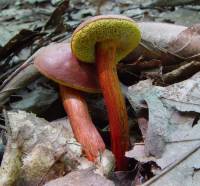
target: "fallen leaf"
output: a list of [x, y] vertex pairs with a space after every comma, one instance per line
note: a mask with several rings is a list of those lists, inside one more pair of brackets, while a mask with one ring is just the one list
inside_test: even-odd
[[[7, 114], [11, 135], [11, 139], [16, 139], [11, 144], [14, 148], [9, 148], [12, 150], [11, 157], [5, 153], [3, 163], [0, 169], [0, 174], [6, 178], [11, 177], [14, 184], [25, 185], [29, 186], [34, 185], [41, 185], [48, 181], [64, 175], [70, 171], [94, 167], [94, 171], [100, 175], [109, 175], [114, 168], [115, 162], [113, 154], [110, 151], [106, 150], [98, 157], [95, 163], [88, 160], [83, 156], [81, 145], [75, 140], [68, 120], [65, 117], [65, 122], [58, 120], [51, 123], [41, 118], [37, 118], [34, 114], [27, 113], [23, 111], [14, 112], [10, 110]], [[19, 171], [17, 165], [17, 160], [15, 161], [10, 160], [10, 158], [16, 160], [13, 158], [18, 158], [21, 163]], [[13, 172], [14, 179], [10, 176], [13, 169], [16, 169], [18, 173]], [[9, 183], [11, 179], [6, 179], [5, 183]], [[17, 152], [20, 152], [20, 158]], [[8, 170], [7, 172], [3, 171], [4, 169]], [[5, 163], [9, 161], [11, 163]], [[7, 148], [10, 143], [8, 143]]]
[[200, 162], [199, 158], [200, 154], [200, 143], [195, 146], [186, 153], [178, 160], [176, 161], [168, 167], [151, 179], [142, 185], [145, 186], [150, 186], [148, 185], [155, 186], [165, 185], [172, 186], [197, 186], [199, 185], [200, 177], [200, 170], [199, 172]]
[[[200, 77], [200, 73], [197, 73], [191, 78], [182, 82], [165, 87], [160, 87], [152, 85], [152, 81], [150, 80], [141, 81], [136, 85], [129, 87], [128, 95], [127, 95], [133, 108], [138, 112], [143, 109], [145, 109], [144, 104], [145, 102], [148, 107], [149, 116], [148, 123], [148, 127], [146, 136], [145, 141], [145, 146], [135, 146], [133, 152], [136, 159], [146, 162], [150, 160], [150, 159], [156, 161], [158, 165], [163, 169], [181, 157], [185, 153], [198, 144], [200, 140], [199, 136], [200, 128], [200, 123], [198, 119], [200, 111], [200, 90], [199, 81]], [[153, 157], [147, 157], [149, 156], [155, 156]]]
[[164, 54], [165, 55], [169, 55], [171, 54], [167, 53], [167, 49], [169, 45], [169, 43], [175, 40], [178, 34], [182, 32], [183, 30], [187, 29], [187, 27], [179, 25], [177, 25], [166, 23], [146, 22], [139, 22], [138, 24], [141, 31], [141, 41], [140, 45], [125, 58], [124, 61], [129, 61], [129, 63], [134, 61], [139, 58], [137, 57], [143, 56], [144, 58], [151, 59], [162, 59]]
[[200, 40], [200, 24], [196, 24], [198, 25], [193, 25], [193, 26], [186, 29], [177, 35], [177, 38], [170, 42], [168, 48], [169, 52], [170, 52], [183, 58], [188, 59], [196, 60], [200, 60], [200, 48], [199, 44]]
[[176, 7], [173, 12], [172, 10], [165, 11], [159, 14], [156, 20], [156, 21], [160, 22], [167, 21], [173, 23], [177, 25], [182, 25], [190, 27], [191, 26], [195, 24], [198, 24], [199, 22], [200, 17], [198, 9], [196, 10], [191, 8], [191, 7], [195, 7], [198, 8], [198, 6], [190, 6], [186, 7]]
[[199, 1], [195, 0], [180, 0], [182, 1], [178, 0], [169, 1], [167, 0], [154, 0], [152, 1], [147, 3], [142, 6], [147, 8], [154, 7], [162, 7], [173, 6], [177, 6], [191, 4], [199, 4]]
[[53, 104], [58, 98], [57, 90], [55, 90], [55, 88], [53, 86], [49, 85], [47, 79], [41, 78], [37, 80], [32, 84], [31, 85], [33, 86], [28, 86], [29, 90], [29, 92], [22, 91], [20, 92], [15, 93], [23, 96], [21, 96], [22, 99], [18, 101], [16, 101], [10, 104], [11, 108], [15, 110], [22, 110], [31, 112], [36, 113], [38, 114], [43, 112]]
[[33, 56], [32, 56], [21, 66], [7, 78], [1, 86], [0, 89], [0, 106], [4, 105], [4, 104], [8, 99], [11, 94], [22, 88], [23, 88], [29, 84], [41, 75], [32, 62], [34, 58]]
[[176, 39], [177, 35], [187, 28], [187, 27], [179, 25], [177, 25], [166, 23], [147, 22], [140, 22], [142, 23], [138, 23], [141, 31], [142, 37], [142, 41], [144, 41], [146, 43], [150, 43], [156, 47], [159, 48], [166, 48], [171, 41], [175, 39]]
[[29, 44], [36, 36], [41, 35], [42, 35], [41, 33], [32, 31], [30, 30], [28, 30], [24, 29], [19, 32], [19, 33], [9, 40], [9, 42], [5, 44], [1, 49], [0, 47], [0, 59], [2, 59], [6, 57], [13, 52], [14, 53], [18, 51]]
[[58, 186], [56, 185], [63, 186], [99, 186], [101, 185], [106, 186], [114, 186], [114, 183], [111, 181], [93, 172], [92, 168], [88, 169], [77, 171], [72, 172], [61, 178], [55, 179], [57, 180], [50, 181], [50, 182], [45, 184], [44, 186]]
[[41, 118], [37, 118], [34, 114], [30, 114], [23, 111], [13, 112], [9, 111], [8, 114], [8, 118], [11, 130], [12, 138], [16, 139], [16, 141], [21, 141], [22, 145], [20, 149], [22, 154], [21, 158], [23, 163], [20, 170], [21, 173], [18, 179], [21, 185], [23, 183], [26, 185], [35, 185], [53, 178], [60, 176], [58, 170], [56, 170], [57, 166], [58, 160], [62, 161], [63, 155], [65, 160], [62, 164], [62, 173], [65, 171], [69, 171], [76, 167], [80, 165], [79, 159], [82, 153], [81, 147], [72, 136], [68, 130], [64, 126], [60, 125], [53, 125]]
[[61, 3], [60, 4], [55, 10], [54, 10], [49, 19], [46, 23], [44, 27], [46, 29], [51, 27], [55, 27], [59, 24], [60, 24], [61, 21], [63, 21], [62, 15], [63, 17], [63, 15], [67, 10], [69, 6], [69, 0], [65, 0]]

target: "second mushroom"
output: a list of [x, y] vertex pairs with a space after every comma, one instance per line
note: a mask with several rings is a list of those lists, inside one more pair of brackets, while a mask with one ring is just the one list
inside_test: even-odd
[[34, 64], [41, 73], [47, 77], [60, 84], [59, 86], [63, 104], [69, 118], [72, 128], [74, 135], [77, 140], [82, 146], [88, 159], [94, 161], [105, 150], [105, 145], [100, 135], [94, 125], [89, 114], [87, 105], [82, 95], [82, 91], [87, 92], [95, 93], [100, 91], [99, 88], [97, 78], [95, 72], [94, 74], [95, 69], [91, 66], [86, 64], [79, 63], [72, 53], [70, 45], [66, 43], [61, 43], [57, 44], [52, 44], [48, 46], [43, 48], [35, 59]]

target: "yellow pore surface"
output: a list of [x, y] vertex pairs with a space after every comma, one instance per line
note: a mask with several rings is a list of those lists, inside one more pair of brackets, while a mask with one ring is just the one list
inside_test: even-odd
[[95, 47], [96, 43], [101, 42], [105, 42], [109, 40], [110, 40], [116, 43], [116, 62], [120, 61], [122, 59], [126, 56], [134, 49], [137, 47], [140, 41], [141, 37], [140, 31], [136, 23], [135, 22], [130, 20], [131, 19], [115, 18], [109, 18], [105, 19], [101, 18], [103, 19], [98, 19], [88, 23], [84, 25], [81, 29], [77, 29], [73, 35], [72, 37], [71, 48], [72, 46], [72, 51], [77, 58], [82, 61], [85, 62], [91, 63], [95, 61]]

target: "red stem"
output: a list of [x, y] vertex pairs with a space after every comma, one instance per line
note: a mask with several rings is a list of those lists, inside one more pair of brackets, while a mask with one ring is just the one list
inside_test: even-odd
[[128, 118], [125, 103], [124, 97], [122, 95], [117, 74], [115, 55], [116, 55], [116, 44], [110, 41], [103, 43], [98, 43], [96, 47], [96, 61], [99, 80], [100, 85], [102, 90], [107, 108], [111, 135], [112, 151], [114, 153], [116, 160], [116, 170], [126, 170], [128, 165], [125, 157], [125, 153], [129, 148], [129, 139]]
[[81, 144], [86, 155], [89, 160], [94, 161], [105, 149], [105, 145], [100, 135], [94, 125], [89, 114], [87, 104], [84, 99], [81, 95], [80, 91], [75, 90], [71, 88], [63, 87], [65, 86], [60, 85], [60, 91], [64, 108], [69, 118], [72, 129], [74, 133], [74, 135], [78, 142]]

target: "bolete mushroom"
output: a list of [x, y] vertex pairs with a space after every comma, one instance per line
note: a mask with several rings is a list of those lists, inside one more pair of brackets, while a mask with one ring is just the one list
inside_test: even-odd
[[116, 160], [116, 167], [119, 171], [127, 168], [127, 162], [125, 157], [125, 153], [129, 148], [129, 141], [128, 118], [125, 103], [124, 97], [122, 95], [117, 74], [116, 64], [123, 58], [133, 50], [139, 44], [141, 36], [137, 24], [131, 19], [124, 16], [114, 15], [109, 15], [107, 16], [97, 16], [89, 19], [78, 26], [74, 32], [72, 36], [71, 45], [73, 54], [81, 61], [91, 63], [96, 62], [96, 67], [98, 75], [98, 79], [100, 84], [101, 89], [103, 93], [108, 112], [109, 124], [111, 133], [112, 151], [114, 153]]
[[105, 149], [105, 145], [100, 135], [94, 125], [89, 114], [88, 109], [86, 102], [83, 97], [81, 91], [90, 92], [95, 93], [100, 91], [96, 75], [95, 74], [95, 68], [87, 64], [79, 63], [76, 58], [72, 54], [70, 45], [66, 43], [60, 43], [58, 44], [53, 44], [43, 48], [34, 61], [34, 64], [41, 73], [50, 79], [60, 84], [60, 90], [63, 104], [66, 112], [67, 112], [74, 135], [78, 142], [82, 145], [86, 155], [89, 160], [94, 161]]

